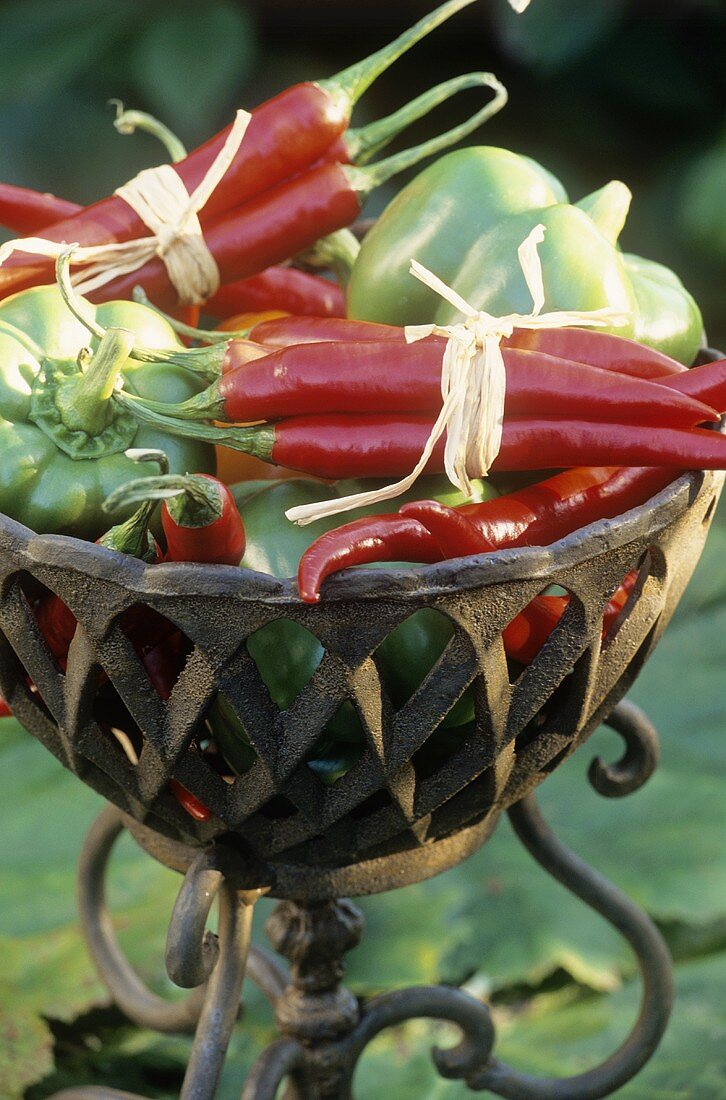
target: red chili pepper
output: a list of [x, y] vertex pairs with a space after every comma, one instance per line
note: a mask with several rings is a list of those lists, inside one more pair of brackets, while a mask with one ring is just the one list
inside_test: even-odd
[[[314, 166], [336, 146], [335, 154], [343, 154], [342, 142], [355, 103], [379, 76], [422, 38], [475, 0], [449, 0], [385, 48], [327, 81], [295, 85], [255, 109], [243, 141], [227, 172], [199, 214], [204, 227], [226, 213]], [[149, 232], [136, 213], [121, 199], [112, 195], [61, 222], [44, 227], [39, 235], [53, 241], [75, 241], [82, 245], [94, 245], [146, 236]], [[52, 281], [52, 268], [45, 262], [12, 256], [0, 273], [0, 292], [3, 296], [32, 285]], [[221, 150], [229, 133], [229, 126], [173, 166], [191, 195]], [[377, 132], [373, 148], [383, 145], [421, 114], [418, 101], [413, 101], [410, 117], [398, 112], [390, 118], [391, 131], [383, 137]], [[323, 230], [306, 240], [305, 247], [330, 230]], [[361, 151], [357, 141], [353, 153]]]
[[399, 514], [418, 520], [433, 534], [446, 558], [478, 554], [506, 547], [549, 545], [573, 531], [601, 519], [613, 518], [648, 500], [673, 480], [674, 471], [661, 467], [580, 467], [567, 470], [537, 484], [489, 501], [452, 508], [435, 501], [413, 502], [403, 505]]
[[49, 194], [10, 184], [0, 183], [0, 226], [20, 235], [35, 235], [38, 230], [66, 218], [72, 217], [84, 209], [81, 205]]
[[[566, 471], [525, 490], [478, 504], [453, 509], [434, 501], [404, 504], [399, 515], [384, 515], [346, 524], [318, 538], [304, 553], [299, 564], [298, 585], [302, 600], [317, 603], [323, 580], [333, 572], [353, 565], [383, 561], [422, 561], [443, 560], [525, 545], [548, 545], [597, 520], [612, 518], [646, 501], [672, 480], [674, 472], [662, 469], [612, 468], [585, 468]], [[408, 534], [410, 542], [400, 547], [395, 540], [404, 540]], [[432, 541], [426, 540], [420, 528], [430, 533]], [[413, 521], [418, 527], [406, 527], [406, 521]], [[440, 557], [432, 558], [436, 546]]]
[[247, 334], [250, 339], [270, 347], [283, 348], [293, 345], [334, 341], [355, 342], [367, 341], [380, 342], [389, 340], [398, 343], [405, 343], [404, 329], [398, 327], [341, 318], [290, 316], [263, 321], [251, 328]]
[[[365, 477], [402, 477], [416, 466], [431, 432], [432, 420], [425, 415], [331, 414], [292, 417], [272, 425], [215, 427], [162, 416], [136, 400], [129, 398], [139, 420], [164, 427], [175, 434], [207, 440], [279, 465], [328, 480]], [[502, 472], [595, 465], [663, 466], [678, 470], [691, 469], [715, 470], [726, 469], [726, 437], [710, 430], [669, 428], [646, 431], [640, 425], [564, 420], [525, 418], [504, 422], [502, 448], [491, 469]], [[443, 473], [445, 440], [438, 441], [425, 472]]]
[[[682, 364], [655, 350], [625, 338], [597, 331], [572, 328], [568, 329], [517, 329], [512, 336], [502, 342], [502, 346], [544, 353], [555, 357], [641, 378], [662, 380], [667, 376], [688, 373]], [[293, 317], [265, 321], [246, 334], [259, 343], [280, 347], [296, 344], [337, 340], [406, 343], [404, 328], [363, 321]]]
[[166, 561], [238, 565], [244, 555], [246, 539], [244, 525], [235, 501], [228, 487], [210, 475], [193, 475], [189, 474], [139, 478], [120, 487], [107, 500], [104, 506], [110, 511], [136, 503], [162, 501], [162, 524], [167, 543]]
[[662, 378], [658, 380], [660, 384], [696, 398], [714, 408], [722, 414], [726, 412], [726, 359], [712, 362], [693, 367], [681, 374]]
[[649, 347], [616, 335], [573, 328], [557, 329], [517, 329], [510, 338], [503, 340], [503, 346], [511, 346], [526, 350], [541, 351], [552, 355], [641, 377], [653, 379], [684, 372], [688, 369], [673, 359]]
[[437, 542], [424, 525], [414, 519], [397, 515], [384, 515], [361, 518], [321, 535], [304, 554], [299, 564], [298, 585], [300, 595], [304, 602], [317, 603], [320, 597], [320, 586], [327, 576], [348, 567], [385, 561], [437, 562], [444, 559]]
[[11, 717], [12, 713], [6, 701], [0, 696], [0, 719], [3, 718]]
[[[170, 698], [180, 672], [183, 667], [186, 656], [183, 635], [177, 632], [153, 649], [145, 653], [142, 658], [147, 675], [162, 700], [166, 701]], [[209, 820], [212, 815], [210, 810], [178, 781], [173, 778], [168, 782], [171, 792], [186, 812], [194, 819], [201, 822]]]
[[[174, 417], [246, 423], [320, 413], [438, 412], [441, 407], [441, 348], [437, 342], [423, 341], [395, 347], [390, 342], [310, 344], [288, 347], [250, 363], [245, 345], [245, 365], [231, 370], [236, 342], [231, 343], [222, 365], [223, 375], [206, 390], [179, 406], [148, 402], [147, 407]], [[719, 420], [717, 411], [654, 381], [619, 375], [616, 380], [608, 371], [534, 352], [506, 348], [503, 353], [507, 376], [505, 416], [509, 418], [529, 415], [571, 418], [585, 417], [594, 421], [622, 421], [655, 426], [691, 427], [699, 423]]]
[[[149, 530], [149, 525], [156, 503], [146, 503], [130, 519], [113, 527], [96, 541], [98, 545], [117, 552], [127, 554], [154, 565], [162, 560], [161, 550]], [[56, 660], [64, 669], [77, 625], [77, 620], [66, 604], [57, 596], [53, 594], [42, 600], [35, 609], [35, 617], [41, 632]], [[122, 617], [122, 625], [127, 635], [133, 635], [141, 623], [144, 634], [152, 645], [157, 638], [159, 627], [158, 623], [152, 630], [149, 609], [133, 608]], [[164, 627], [161, 633], [168, 632], [168, 628]], [[166, 621], [157, 616], [160, 623]]]
[[223, 318], [236, 313], [270, 310], [282, 310], [292, 314], [339, 317], [345, 317], [345, 300], [342, 290], [335, 283], [324, 277], [288, 267], [271, 267], [257, 275], [224, 285], [206, 304], [204, 312], [214, 317]]

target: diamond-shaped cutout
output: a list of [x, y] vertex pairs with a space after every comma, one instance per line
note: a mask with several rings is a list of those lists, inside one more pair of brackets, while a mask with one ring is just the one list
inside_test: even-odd
[[352, 702], [348, 699], [340, 707], [332, 719], [328, 721], [321, 735], [308, 755], [306, 762], [308, 768], [327, 786], [332, 786], [345, 776], [363, 755], [366, 748], [366, 738], [359, 714]]
[[308, 630], [293, 620], [281, 618], [267, 624], [250, 635], [247, 639], [246, 646], [273, 701], [281, 711], [287, 710], [310, 681], [323, 659], [324, 651], [320, 641]]
[[519, 678], [523, 669], [530, 665], [539, 655], [563, 619], [570, 603], [570, 595], [566, 590], [557, 586], [548, 586], [518, 613], [502, 631], [502, 639], [510, 673], [510, 679], [513, 683]]
[[[395, 710], [400, 711], [416, 696], [440, 661], [455, 636], [455, 625], [446, 615], [434, 608], [424, 608], [415, 612], [396, 627], [376, 649], [373, 656], [379, 671], [382, 684]], [[447, 724], [452, 726], [459, 725], [471, 720], [474, 714], [474, 701], [471, 691], [466, 691], [454, 704], [448, 716]]]
[[606, 649], [615, 639], [635, 608], [641, 597], [651, 572], [653, 557], [651, 550], [647, 550], [642, 557], [636, 569], [629, 572], [609, 602], [605, 611], [603, 622], [602, 649]]
[[426, 780], [435, 774], [453, 757], [476, 729], [476, 722], [472, 721], [458, 726], [443, 724], [437, 728], [410, 759], [419, 782]]
[[218, 693], [207, 712], [204, 737], [202, 744], [211, 759], [216, 758], [217, 764], [222, 774], [237, 776], [245, 774], [253, 765], [257, 756], [244, 726], [227, 697], [222, 693]]

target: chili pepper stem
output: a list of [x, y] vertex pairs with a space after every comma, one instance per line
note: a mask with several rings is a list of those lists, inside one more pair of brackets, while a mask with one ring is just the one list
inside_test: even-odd
[[[104, 510], [111, 512], [134, 503], [144, 502], [152, 511], [158, 501], [165, 501], [169, 513], [177, 525], [188, 527], [208, 527], [222, 516], [223, 503], [220, 491], [214, 481], [197, 475], [168, 475], [164, 476], [138, 478], [116, 489], [104, 502]], [[183, 497], [187, 498], [182, 505]]]
[[475, 0], [449, 0], [433, 12], [423, 18], [393, 41], [362, 61], [356, 63], [332, 78], [317, 82], [321, 88], [348, 113], [369, 87], [401, 57], [438, 27], [460, 11], [471, 5]]
[[249, 455], [270, 463], [274, 461], [272, 455], [275, 442], [275, 434], [273, 425], [264, 424], [247, 427], [239, 427], [219, 428], [198, 422], [192, 423], [161, 414], [137, 398], [122, 392], [115, 395], [115, 400], [125, 406], [141, 422], [163, 428], [166, 433], [184, 438], [190, 438], [220, 445]]
[[462, 91], [482, 86], [486, 82], [483, 78], [491, 74], [471, 73], [448, 80], [425, 92], [388, 117], [378, 120], [358, 129], [350, 128], [346, 135], [346, 143], [350, 156], [350, 161], [359, 166], [364, 166], [396, 136], [414, 122], [426, 116], [436, 108]]
[[[55, 268], [57, 284], [65, 304], [76, 319], [87, 328], [91, 334], [102, 340], [108, 331], [95, 318], [95, 311], [91, 304], [77, 294], [71, 283], [70, 274], [70, 266], [76, 245], [69, 246], [57, 259]], [[140, 362], [173, 364], [214, 377], [222, 367], [215, 368], [214, 362], [210, 362], [210, 353], [208, 349], [149, 349], [142, 346], [134, 345], [129, 357]], [[226, 340], [230, 339], [233, 334], [226, 334]]]
[[330, 269], [341, 287], [347, 286], [355, 262], [360, 251], [360, 243], [353, 233], [347, 229], [342, 229], [320, 239], [309, 249], [299, 255], [297, 259], [303, 263], [316, 268]]
[[147, 307], [155, 312], [161, 317], [180, 335], [210, 344], [225, 344], [235, 337], [245, 339], [249, 336], [251, 329], [228, 331], [208, 330], [191, 326], [166, 313], [150, 301], [144, 290], [141, 286], [134, 286], [132, 296], [134, 301]]
[[465, 138], [505, 106], [508, 99], [508, 91], [492, 73], [469, 74], [470, 86], [487, 87], [495, 93], [494, 98], [466, 121], [419, 145], [403, 151], [374, 164], [363, 167], [345, 165], [341, 167], [352, 188], [363, 198], [394, 176], [418, 164], [421, 160], [434, 156]]
[[142, 506], [126, 521], [113, 527], [97, 541], [100, 546], [144, 560], [153, 560], [155, 556], [155, 544], [148, 530], [153, 514], [157, 506], [157, 500], [148, 500], [143, 502]]
[[109, 423], [110, 403], [123, 366], [127, 362], [136, 337], [131, 331], [123, 329], [108, 329], [83, 373], [69, 378], [59, 386], [56, 397], [56, 404], [66, 427], [74, 431], [83, 431], [90, 435], [99, 434]]
[[125, 110], [122, 101], [113, 99], [108, 102], [116, 107], [116, 117], [113, 124], [118, 133], [124, 135], [131, 135], [140, 130], [150, 134], [158, 139], [166, 149], [172, 163], [176, 163], [184, 159], [187, 155], [187, 150], [178, 137], [167, 127], [153, 116], [145, 112], [136, 110]]

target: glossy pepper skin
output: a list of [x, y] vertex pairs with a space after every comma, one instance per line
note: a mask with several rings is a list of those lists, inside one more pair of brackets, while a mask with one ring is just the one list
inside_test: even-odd
[[[109, 527], [102, 508], [104, 498], [117, 486], [139, 474], [139, 468], [122, 452], [130, 446], [165, 450], [173, 472], [214, 472], [214, 449], [193, 440], [181, 440], [141, 424], [134, 428], [123, 420], [127, 434], [113, 452], [92, 457], [97, 438], [91, 433], [83, 440], [75, 439], [77, 457], [70, 457], [35, 419], [38, 395], [49, 375], [57, 379], [79, 377], [78, 355], [87, 345], [97, 353], [99, 344], [67, 309], [56, 287], [39, 287], [9, 298], [0, 304], [0, 511], [39, 532], [67, 533], [94, 540]], [[125, 358], [121, 368], [127, 391], [166, 402], [192, 397], [200, 388], [198, 377], [183, 368], [167, 364], [145, 364]], [[167, 323], [148, 309], [131, 302], [113, 302], [97, 309], [96, 316], [100, 324], [129, 332], [147, 347], [163, 349], [179, 345]], [[114, 410], [100, 403], [101, 425], [111, 433]], [[61, 414], [58, 424], [73, 413], [72, 406]], [[156, 473], [156, 466], [150, 465], [147, 472]]]
[[[190, 419], [205, 419], [243, 423], [322, 413], [410, 413], [440, 410], [442, 402], [441, 385], [443, 347], [440, 341], [425, 340], [401, 347], [390, 342], [310, 344], [282, 349], [229, 370], [204, 393], [183, 407], [169, 408], [169, 414]], [[654, 381], [628, 377], [585, 364], [559, 359], [538, 351], [505, 348], [502, 352], [507, 375], [505, 416], [509, 418], [523, 415], [585, 417], [594, 421], [624, 420], [645, 425], [689, 427], [718, 419], [715, 410]]]
[[554, 177], [534, 161], [504, 149], [486, 146], [462, 149], [443, 157], [426, 169], [399, 193], [365, 238], [348, 287], [348, 315], [353, 318], [397, 325], [430, 323], [442, 303], [436, 294], [413, 278], [409, 272], [411, 258], [416, 259], [450, 285], [455, 285], [461, 265], [473, 243], [508, 216], [568, 201], [563, 188]]

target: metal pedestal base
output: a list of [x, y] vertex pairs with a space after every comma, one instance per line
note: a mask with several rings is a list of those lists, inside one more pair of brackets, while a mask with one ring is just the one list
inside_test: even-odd
[[[171, 1004], [152, 994], [133, 971], [117, 945], [104, 900], [104, 876], [113, 844], [123, 828], [119, 812], [111, 806], [101, 814], [88, 835], [78, 872], [83, 929], [95, 964], [118, 1006], [138, 1025], [164, 1032], [193, 1032], [195, 1038], [180, 1100], [214, 1100], [231, 1033], [238, 1016], [245, 972], [273, 1003], [281, 1037], [262, 1053], [242, 1089], [242, 1100], [275, 1100], [286, 1081], [285, 1100], [351, 1100], [354, 1071], [369, 1042], [382, 1031], [409, 1019], [426, 1017], [455, 1023], [463, 1035], [456, 1048], [432, 1051], [440, 1075], [465, 1082], [470, 1089], [519, 1100], [593, 1100], [613, 1094], [651, 1059], [667, 1026], [673, 999], [672, 965], [665, 943], [648, 916], [623, 894], [559, 842], [542, 819], [532, 794], [508, 810], [514, 830], [537, 863], [618, 930], [633, 949], [644, 981], [640, 1016], [624, 1044], [606, 1061], [589, 1072], [570, 1078], [546, 1079], [525, 1075], [494, 1058], [495, 1031], [488, 1007], [460, 990], [440, 986], [417, 987], [382, 995], [362, 1004], [342, 985], [344, 954], [358, 943], [363, 929], [362, 915], [349, 900], [303, 904], [283, 900], [266, 923], [267, 933], [275, 949], [292, 963], [289, 970], [272, 955], [249, 945], [253, 907], [262, 892], [237, 889], [232, 855], [217, 847], [201, 852], [185, 876], [170, 923], [166, 959], [169, 975], [178, 986], [195, 990], [185, 1002]], [[654, 771], [658, 761], [658, 737], [646, 717], [631, 704], [622, 703], [607, 721], [624, 738], [627, 751], [616, 766], [594, 760], [588, 777], [597, 791], [608, 797], [618, 797], [639, 789]], [[128, 1093], [101, 1087], [85, 1087], [59, 1092], [52, 1100], [143, 1100]], [[219, 935], [211, 936], [204, 928], [215, 896], [219, 906]]]

